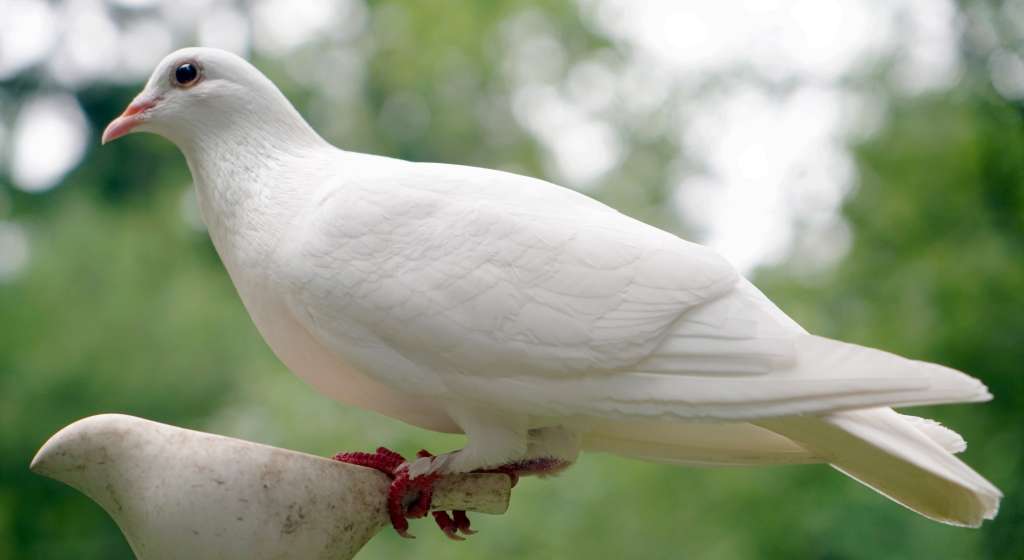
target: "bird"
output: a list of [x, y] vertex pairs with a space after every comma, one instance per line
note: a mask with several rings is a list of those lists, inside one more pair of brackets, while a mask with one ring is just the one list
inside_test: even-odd
[[[423, 451], [410, 461], [383, 446], [373, 453], [342, 453], [336, 459], [375, 468], [393, 477], [388, 506], [393, 527], [408, 537], [408, 519], [427, 514], [431, 487], [440, 477], [465, 472], [503, 472], [512, 477], [555, 474], [574, 464], [581, 452], [603, 452], [674, 465], [764, 465], [825, 463], [928, 519], [972, 528], [997, 515], [1001, 492], [954, 455], [967, 447], [962, 436], [934, 421], [895, 412], [897, 407], [986, 401], [992, 398], [984, 383], [954, 369], [808, 333], [715, 251], [630, 217], [579, 192], [533, 177], [471, 166], [410, 161], [340, 149], [321, 137], [270, 79], [242, 57], [218, 49], [190, 47], [167, 54], [129, 106], [103, 131], [102, 144], [140, 130], [164, 136], [183, 153], [194, 183], [199, 211], [215, 248], [258, 331], [284, 365], [317, 390], [346, 405], [373, 411], [428, 430], [466, 435], [464, 448], [436, 455]], [[463, 511], [434, 513], [438, 526], [454, 540], [473, 532]]]

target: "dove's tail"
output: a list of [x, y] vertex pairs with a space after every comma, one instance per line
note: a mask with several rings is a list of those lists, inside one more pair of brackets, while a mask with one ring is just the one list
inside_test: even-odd
[[985, 519], [994, 519], [1002, 495], [997, 488], [949, 452], [963, 448], [963, 440], [956, 434], [933, 423], [911, 422], [890, 409], [873, 409], [837, 413], [821, 416], [787, 417], [762, 421], [758, 424], [799, 443], [843, 472], [915, 512], [934, 520], [954, 525], [978, 527]]

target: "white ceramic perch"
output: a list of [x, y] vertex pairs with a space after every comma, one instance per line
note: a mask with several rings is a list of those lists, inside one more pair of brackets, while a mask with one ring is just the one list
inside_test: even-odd
[[[31, 470], [71, 485], [97, 502], [114, 518], [139, 560], [188, 559], [252, 560], [293, 558], [342, 560], [352, 558], [377, 532], [389, 524], [384, 503], [389, 482], [386, 476], [376, 471], [312, 455], [186, 429], [119, 414], [105, 414], [78, 420], [51, 437], [32, 460]], [[510, 478], [499, 474], [473, 474], [444, 478], [436, 487], [432, 503], [436, 509], [455, 509], [500, 515], [508, 508]]]

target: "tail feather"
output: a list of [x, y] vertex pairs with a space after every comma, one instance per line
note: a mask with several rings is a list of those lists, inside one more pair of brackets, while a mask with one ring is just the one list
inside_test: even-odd
[[1002, 495], [997, 488], [950, 453], [949, 449], [963, 449], [962, 438], [937, 424], [919, 419], [908, 421], [890, 409], [874, 409], [837, 413], [821, 416], [788, 417], [761, 421], [758, 424], [800, 443], [829, 462], [836, 468], [902, 505], [931, 519], [953, 525], [977, 527], [985, 520], [995, 518]]
[[[662, 463], [695, 466], [723, 466], [801, 464], [826, 462], [804, 446], [768, 429], [750, 423], [738, 422], [727, 423], [685, 422], [662, 419], [613, 419], [591, 418], [582, 440], [583, 448], [591, 451], [604, 452]], [[933, 420], [907, 415], [897, 415], [950, 453], [959, 453], [967, 447], [963, 437]]]
[[592, 418], [588, 423], [589, 430], [583, 435], [582, 444], [585, 450], [611, 453], [661, 463], [695, 466], [773, 465], [819, 463], [824, 462], [800, 445], [767, 429], [748, 423], [681, 422], [663, 419], [608, 419]]
[[901, 417], [942, 447], [948, 452], [956, 454], [965, 451], [967, 447], [967, 443], [960, 434], [944, 426], [935, 420], [908, 415], [899, 415]]

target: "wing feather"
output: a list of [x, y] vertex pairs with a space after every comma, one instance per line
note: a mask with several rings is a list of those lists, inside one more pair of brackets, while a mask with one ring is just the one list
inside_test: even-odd
[[429, 366], [447, 373], [491, 378], [526, 374], [555, 377], [629, 367], [650, 354], [683, 312], [728, 291], [739, 278], [734, 269], [716, 253], [623, 215], [566, 189], [520, 176], [478, 169], [428, 165], [415, 167], [405, 179], [392, 168], [385, 178], [361, 178], [351, 185], [343, 185], [319, 207], [290, 246], [301, 254], [289, 259], [313, 270], [294, 269], [297, 316], [310, 318], [308, 327], [329, 344], [337, 337], [331, 326], [352, 321], [387, 345], [404, 354], [437, 357]]

